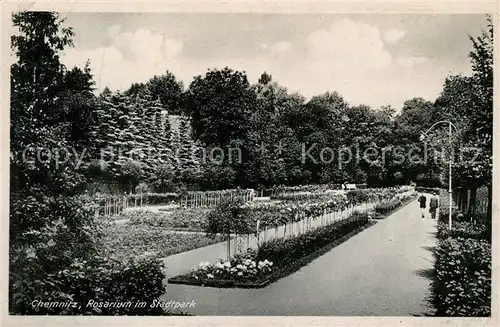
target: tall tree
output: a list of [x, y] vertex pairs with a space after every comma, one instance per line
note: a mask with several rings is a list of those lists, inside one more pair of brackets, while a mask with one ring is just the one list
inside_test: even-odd
[[73, 156], [68, 157], [65, 165], [58, 164], [55, 156], [46, 157], [44, 161], [36, 160], [30, 163], [23, 159], [22, 153], [27, 149], [42, 149], [69, 148], [71, 144], [69, 138], [70, 125], [64, 120], [67, 116], [59, 94], [67, 87], [64, 85], [66, 68], [61, 63], [59, 59], [59, 52], [67, 46], [71, 46], [73, 33], [70, 28], [62, 27], [63, 20], [56, 13], [42, 12], [20, 12], [12, 15], [13, 25], [19, 29], [19, 34], [11, 36], [11, 46], [17, 59], [11, 66], [11, 188], [12, 193], [29, 188], [36, 188], [43, 189], [49, 193], [72, 192], [82, 181], [74, 167], [65, 167], [75, 162]]
[[[61, 276], [72, 268], [71, 264], [76, 260], [89, 260], [95, 256], [94, 235], [96, 225], [86, 203], [71, 197], [83, 181], [74, 164], [76, 160], [69, 152], [64, 159], [58, 155], [60, 149], [82, 149], [76, 140], [71, 137], [71, 123], [65, 120], [68, 112], [60, 96], [61, 91], [74, 88], [76, 84], [64, 85], [72, 78], [65, 78], [66, 69], [59, 61], [59, 52], [71, 44], [72, 30], [62, 26], [62, 21], [56, 13], [42, 12], [19, 12], [12, 15], [13, 26], [19, 29], [19, 34], [11, 37], [11, 46], [16, 55], [16, 62], [11, 65], [11, 166], [9, 256], [9, 311], [14, 314], [25, 314], [34, 311], [31, 304], [35, 300], [41, 300], [41, 296], [56, 302], [66, 301], [71, 295], [64, 292], [69, 288]], [[44, 149], [44, 158], [36, 158], [34, 151]], [[32, 149], [32, 153], [24, 153], [24, 149]], [[23, 159], [23, 153], [29, 157]]]
[[254, 93], [251, 89], [246, 74], [226, 68], [222, 70], [209, 70], [204, 77], [198, 76], [194, 79], [189, 88], [187, 95], [187, 106], [192, 118], [191, 122], [195, 139], [200, 141], [207, 145], [212, 146], [225, 147], [229, 145], [232, 141], [245, 138], [248, 128], [248, 124], [251, 113], [255, 105], [256, 98]]
[[64, 78], [64, 84], [66, 89], [76, 93], [85, 92], [90, 92], [95, 90], [95, 84], [94, 77], [91, 71], [90, 62], [91, 61], [87, 61], [83, 69], [83, 70], [76, 66], [66, 72]]
[[183, 112], [183, 107], [182, 98], [184, 86], [182, 82], [177, 80], [171, 72], [167, 71], [163, 75], [157, 76], [156, 75], [147, 82], [146, 86], [151, 93], [151, 95], [154, 100], [159, 99], [166, 110], [172, 115], [181, 115]]

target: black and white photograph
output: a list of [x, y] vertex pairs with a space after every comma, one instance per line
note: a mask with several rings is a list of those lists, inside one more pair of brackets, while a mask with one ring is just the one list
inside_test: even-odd
[[8, 261], [8, 278], [3, 285], [8, 297], [8, 316], [177, 316], [176, 320], [204, 316], [417, 317], [490, 318], [486, 324], [498, 323], [492, 288], [492, 250], [498, 230], [491, 217], [499, 214], [493, 181], [494, 33], [498, 20], [496, 12], [463, 13], [360, 13], [307, 11], [299, 12], [191, 12], [36, 10], [26, 6], [8, 13], [5, 66], [10, 72], [10, 114], [8, 181]]

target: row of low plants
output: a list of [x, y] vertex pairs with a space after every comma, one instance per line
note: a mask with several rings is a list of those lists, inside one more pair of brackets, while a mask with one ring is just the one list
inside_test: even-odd
[[369, 224], [368, 215], [355, 213], [349, 218], [302, 234], [293, 238], [281, 239], [275, 239], [264, 243], [256, 250], [249, 249], [245, 254], [237, 255], [231, 259], [213, 264], [202, 262], [199, 266], [194, 268], [187, 274], [170, 278], [168, 283], [186, 284], [219, 287], [231, 287], [254, 288], [262, 287], [299, 269], [312, 260], [361, 230]]
[[396, 199], [391, 200], [389, 201], [385, 201], [377, 205], [376, 205], [374, 209], [376, 213], [383, 214], [391, 211], [400, 206], [401, 206], [401, 200], [396, 198]]
[[385, 218], [388, 214], [400, 207], [416, 199], [417, 193], [413, 192], [402, 196], [398, 196], [390, 200], [382, 202], [374, 207], [375, 215], [371, 218], [378, 219]]
[[315, 192], [305, 191], [290, 193], [281, 193], [274, 195], [273, 194], [270, 198], [274, 200], [290, 201], [291, 200], [302, 200], [315, 199], [328, 198], [334, 191], [330, 190], [326, 190], [322, 192]]
[[485, 317], [491, 315], [491, 240], [487, 232], [486, 220], [463, 214], [454, 208], [451, 231], [448, 227], [448, 207], [447, 194], [442, 193], [441, 200], [441, 211], [438, 224], [438, 245], [435, 252], [435, 270], [432, 285], [432, 303], [436, 310], [435, 315], [440, 316], [461, 316], [465, 317], [478, 316]]
[[[456, 238], [460, 237], [463, 238], [470, 238], [474, 239], [487, 240], [487, 227], [483, 224], [475, 224], [468, 221], [462, 221], [458, 220], [453, 222], [451, 231], [448, 227], [448, 222], [439, 221], [438, 226], [437, 238], [441, 239], [445, 239], [449, 237]], [[461, 214], [457, 214], [453, 217], [460, 219]]]
[[[321, 199], [326, 199], [338, 193], [333, 190], [323, 190], [321, 191], [305, 191], [279, 194], [271, 197], [271, 199], [280, 200], [298, 200]], [[374, 194], [380, 194], [382, 189], [376, 188], [371, 188], [369, 189], [364, 189], [350, 190], [346, 193], [349, 199], [351, 199], [357, 202], [368, 201], [372, 199]], [[389, 197], [395, 194], [409, 191], [411, 189], [407, 187], [400, 187], [396, 188], [385, 188], [383, 189], [385, 193], [383, 197]], [[364, 196], [364, 199], [360, 198]]]
[[327, 197], [313, 198], [306, 200], [285, 201], [270, 203], [263, 202], [242, 204], [243, 211], [238, 214], [242, 222], [238, 225], [240, 229], [240, 234], [254, 233], [258, 221], [260, 230], [273, 228], [306, 219], [312, 219], [323, 215], [348, 209], [348, 208], [365, 203], [374, 202], [392, 199], [397, 196], [409, 192], [410, 189], [406, 187], [398, 188], [387, 188], [355, 190], [340, 194], [331, 193]]

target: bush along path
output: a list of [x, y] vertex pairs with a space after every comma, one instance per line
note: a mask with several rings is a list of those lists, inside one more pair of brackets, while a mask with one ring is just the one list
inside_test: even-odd
[[[420, 315], [429, 311], [429, 305], [426, 300], [429, 294], [431, 280], [425, 273], [433, 268], [432, 252], [428, 249], [435, 247], [436, 220], [421, 219], [417, 201], [412, 201], [370, 227], [339, 245], [330, 249], [310, 260], [298, 270], [262, 288], [255, 289], [206, 287], [176, 284], [167, 284], [167, 291], [162, 298], [163, 301], [183, 301], [192, 300], [196, 302], [196, 306], [187, 310], [190, 314], [197, 315], [340, 315], [352, 316], [374, 315], [381, 316]], [[278, 264], [273, 262], [271, 269]]]
[[[226, 261], [222, 260], [214, 264], [202, 261], [199, 266], [194, 268], [187, 274], [170, 278], [168, 283], [221, 287], [259, 288], [264, 287], [273, 282], [296, 271], [316, 258], [327, 252], [376, 222], [371, 219], [372, 214], [355, 212], [347, 218], [306, 232], [291, 238], [275, 238], [261, 244], [256, 250], [250, 249], [245, 253]], [[414, 199], [414, 197], [409, 197], [402, 200], [390, 201], [390, 207], [382, 203], [382, 207], [388, 209], [376, 216], [381, 218]]]
[[435, 273], [433, 277], [431, 300], [435, 310], [434, 314], [438, 316], [463, 316], [467, 317], [476, 316], [486, 317], [491, 315], [491, 235], [488, 235], [486, 223], [492, 221], [483, 217], [468, 215], [455, 211], [453, 215], [453, 223], [451, 232], [448, 228], [448, 208], [447, 195], [443, 192], [440, 197], [442, 206], [438, 227], [438, 234], [439, 244], [435, 252]]

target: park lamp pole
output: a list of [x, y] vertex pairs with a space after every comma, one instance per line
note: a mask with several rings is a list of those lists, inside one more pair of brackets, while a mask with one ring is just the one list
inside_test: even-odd
[[452, 165], [453, 159], [452, 150], [452, 127], [454, 127], [456, 132], [457, 131], [458, 131], [457, 127], [450, 121], [441, 121], [434, 123], [431, 127], [426, 130], [428, 131], [423, 132], [420, 137], [420, 141], [423, 141], [428, 136], [427, 133], [435, 126], [439, 124], [444, 123], [448, 124], [449, 128], [449, 145], [450, 149], [449, 170], [449, 181], [448, 185], [449, 201], [449, 217], [448, 221], [449, 229], [450, 231], [452, 228], [452, 173]]

